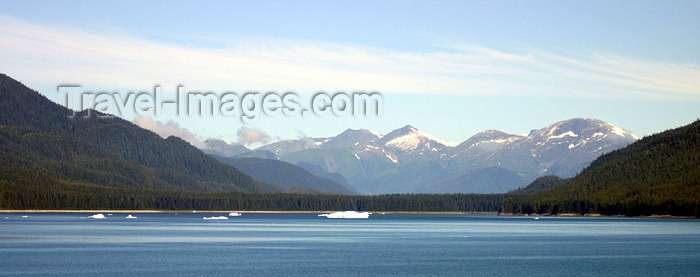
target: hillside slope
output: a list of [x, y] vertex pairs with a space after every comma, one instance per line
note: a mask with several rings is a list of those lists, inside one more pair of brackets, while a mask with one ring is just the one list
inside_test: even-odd
[[281, 187], [261, 183], [230, 166], [222, 164], [181, 139], [174, 137], [164, 139], [151, 132], [119, 118], [100, 118], [93, 110], [93, 116], [85, 117], [87, 111], [83, 111], [73, 118], [68, 117], [72, 111], [52, 102], [45, 97], [7, 76], [0, 73], [0, 185], [4, 191], [23, 192], [40, 208], [41, 202], [34, 196], [54, 190], [88, 190], [96, 192], [103, 188], [119, 188], [190, 191], [237, 191], [262, 192], [285, 191]]
[[271, 184], [277, 185], [289, 190], [296, 190], [304, 187], [317, 192], [328, 193], [355, 194], [356, 193], [334, 181], [319, 177], [297, 166], [282, 161], [276, 160], [257, 158], [228, 158], [217, 156], [212, 156], [222, 162], [230, 165], [260, 181]]
[[695, 121], [689, 125], [650, 136], [626, 147], [601, 156], [582, 172], [564, 185], [528, 197], [514, 197], [505, 199], [502, 210], [506, 213], [577, 213], [581, 214], [596, 213], [608, 215], [661, 215], [700, 216], [700, 121]]

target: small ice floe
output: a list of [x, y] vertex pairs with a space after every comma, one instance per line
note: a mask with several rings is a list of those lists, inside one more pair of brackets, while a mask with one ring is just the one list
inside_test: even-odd
[[130, 213], [129, 215], [125, 217], [128, 219], [135, 219], [138, 217], [132, 216]]
[[229, 218], [225, 216], [213, 216], [211, 217], [203, 217], [204, 220], [226, 220]]
[[105, 218], [104, 214], [100, 213], [99, 214], [95, 214], [95, 215], [88, 216], [88, 218], [95, 219], [105, 219]]
[[366, 212], [346, 211], [342, 212], [336, 212], [325, 214], [320, 214], [317, 216], [322, 217], [332, 218], [343, 219], [364, 219], [369, 218], [370, 213]]
[[243, 214], [236, 212], [231, 212], [227, 215], [232, 216], [240, 216]]

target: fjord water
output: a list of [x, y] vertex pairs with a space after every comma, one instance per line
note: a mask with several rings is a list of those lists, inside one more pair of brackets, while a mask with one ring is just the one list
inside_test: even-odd
[[102, 219], [89, 219], [87, 214], [63, 213], [41, 213], [37, 214], [0, 214], [0, 275], [123, 276], [227, 276], [392, 275], [405, 276], [428, 275], [466, 276], [481, 275], [517, 276], [530, 275], [607, 275], [612, 276], [667, 275], [700, 276], [700, 219], [604, 218], [526, 217], [509, 217], [485, 215], [388, 215], [374, 214], [368, 219], [330, 219], [312, 214], [247, 214], [227, 220], [205, 221], [202, 216], [216, 216], [224, 214], [135, 214], [137, 219], [126, 219], [126, 214], [115, 214]]

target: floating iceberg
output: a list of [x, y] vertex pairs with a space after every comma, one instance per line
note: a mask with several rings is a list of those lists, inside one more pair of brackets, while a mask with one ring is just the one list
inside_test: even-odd
[[231, 216], [240, 216], [243, 214], [236, 212], [232, 212], [227, 215]]
[[138, 217], [132, 216], [130, 213], [129, 215], [125, 217], [128, 219], [135, 219]]
[[104, 214], [100, 213], [99, 214], [95, 214], [95, 215], [88, 216], [88, 218], [95, 219], [105, 219], [105, 218]]
[[226, 220], [229, 218], [225, 216], [213, 216], [211, 217], [203, 217], [204, 220]]
[[366, 212], [346, 211], [342, 212], [335, 212], [326, 214], [322, 214], [318, 215], [319, 217], [336, 218], [349, 219], [347, 218], [360, 219], [364, 219], [369, 218], [370, 213]]

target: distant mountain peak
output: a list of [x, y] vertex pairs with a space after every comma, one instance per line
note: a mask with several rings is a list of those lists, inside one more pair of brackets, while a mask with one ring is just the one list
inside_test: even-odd
[[418, 129], [410, 125], [407, 125], [403, 127], [392, 131], [387, 134], [382, 138], [386, 141], [387, 141], [403, 136], [417, 132], [418, 132]]
[[485, 131], [480, 132], [473, 136], [456, 146], [456, 151], [469, 151], [470, 148], [476, 147], [480, 149], [480, 151], [492, 152], [499, 149], [505, 145], [513, 142], [522, 138], [524, 136], [509, 134], [499, 130], [494, 129], [490, 129]]
[[506, 134], [505, 132], [495, 129], [489, 129], [484, 131], [480, 132], [482, 133], [487, 134]]
[[510, 134], [499, 130], [493, 129], [488, 129], [490, 130], [483, 131], [473, 136], [472, 138], [478, 138], [484, 140], [495, 140], [509, 138], [514, 136], [519, 137], [518, 135]]
[[550, 125], [531, 134], [551, 139], [558, 139], [566, 137], [578, 137], [581, 135], [584, 137], [601, 137], [616, 136], [621, 139], [634, 141], [640, 139], [637, 136], [623, 129], [602, 120], [590, 118], [574, 118], [568, 120], [560, 121]]
[[418, 131], [418, 129], [410, 125], [407, 125], [401, 128], [400, 129], [400, 130], [405, 131]]
[[338, 136], [344, 136], [355, 134], [370, 134], [375, 136], [379, 138], [381, 135], [373, 131], [367, 129], [361, 128], [363, 129], [354, 129], [348, 128], [340, 134]]
[[[407, 125], [399, 129], [393, 131], [383, 137], [381, 142], [383, 145], [399, 149], [406, 152], [410, 152], [422, 147], [434, 152], [441, 150], [444, 146], [453, 147], [459, 144], [421, 131], [410, 125]], [[436, 143], [440, 145], [435, 145]]]
[[363, 144], [375, 141], [382, 137], [376, 133], [366, 129], [348, 129], [336, 136], [323, 141], [319, 145], [324, 148], [333, 148], [352, 147], [358, 144]]

